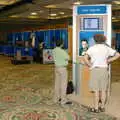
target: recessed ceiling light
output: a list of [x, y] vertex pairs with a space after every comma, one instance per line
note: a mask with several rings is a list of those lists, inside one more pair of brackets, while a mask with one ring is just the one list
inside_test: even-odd
[[12, 15], [8, 17], [17, 18], [20, 16], [16, 15]]
[[32, 19], [41, 18], [39, 16], [28, 16], [28, 18]]
[[32, 12], [31, 15], [37, 15], [37, 13], [36, 12]]
[[61, 16], [64, 18], [69, 17], [68, 15], [63, 15], [65, 16]]
[[9, 5], [19, 2], [21, 0], [0, 0], [0, 5]]
[[47, 8], [56, 8], [56, 5], [46, 5], [48, 6], [44, 6]]
[[56, 19], [60, 19], [62, 17], [57, 16], [59, 17], [56, 17]]
[[114, 17], [112, 17], [112, 20], [117, 19]]
[[66, 14], [63, 12], [59, 12], [59, 14], [64, 15], [62, 14]]
[[82, 2], [78, 1], [73, 3], [74, 5], [78, 5], [82, 4]]
[[53, 13], [51, 14], [49, 15], [51, 16], [56, 16], [58, 14]]
[[55, 19], [56, 17], [51, 16], [49, 17], [47, 18], [49, 19]]
[[120, 4], [120, 1], [113, 1], [113, 3], [118, 4]]
[[114, 20], [112, 21], [114, 22], [119, 22], [120, 20], [116, 19]]

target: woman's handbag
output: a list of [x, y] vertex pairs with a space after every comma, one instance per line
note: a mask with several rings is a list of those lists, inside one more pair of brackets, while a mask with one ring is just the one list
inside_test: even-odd
[[74, 90], [73, 82], [72, 81], [68, 81], [67, 86], [66, 94], [72, 94]]

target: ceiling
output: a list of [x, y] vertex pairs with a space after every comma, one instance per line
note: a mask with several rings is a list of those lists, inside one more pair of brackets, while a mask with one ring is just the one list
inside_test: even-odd
[[44, 21], [50, 19], [55, 19], [66, 18], [72, 16], [72, 7], [74, 4], [74, 3], [79, 1], [81, 5], [84, 4], [112, 4], [112, 11], [113, 13], [112, 18], [112, 22], [118, 24], [120, 24], [120, 0], [0, 0], [0, 22], [2, 23], [14, 21], [14, 22], [27, 21], [40, 21], [38, 22]]

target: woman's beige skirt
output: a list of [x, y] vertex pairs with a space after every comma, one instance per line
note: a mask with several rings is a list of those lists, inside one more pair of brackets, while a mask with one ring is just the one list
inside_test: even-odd
[[108, 79], [109, 75], [109, 72], [107, 68], [93, 68], [92, 70], [91, 68], [90, 77], [90, 84], [89, 84], [91, 92], [92, 91], [106, 91], [107, 89], [107, 88], [109, 81], [109, 77]]

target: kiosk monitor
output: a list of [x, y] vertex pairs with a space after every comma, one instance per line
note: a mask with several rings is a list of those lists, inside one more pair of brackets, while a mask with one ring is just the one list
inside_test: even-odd
[[98, 18], [83, 18], [83, 29], [86, 30], [99, 30], [100, 28], [100, 19]]

